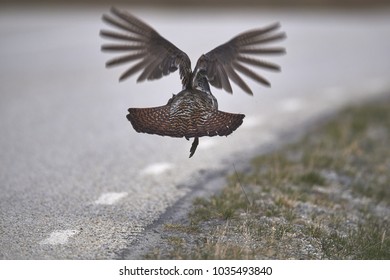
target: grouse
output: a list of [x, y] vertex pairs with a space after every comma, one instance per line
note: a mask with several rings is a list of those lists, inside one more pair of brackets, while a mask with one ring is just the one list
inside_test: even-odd
[[211, 92], [208, 84], [232, 94], [231, 80], [247, 93], [253, 95], [251, 90], [238, 74], [237, 71], [243, 74], [265, 86], [270, 86], [269, 82], [263, 77], [252, 71], [247, 66], [254, 66], [269, 70], [280, 71], [280, 67], [273, 63], [253, 58], [252, 55], [277, 55], [286, 53], [283, 47], [267, 46], [262, 46], [285, 38], [285, 33], [278, 31], [280, 24], [275, 23], [260, 29], [255, 29], [242, 33], [200, 57], [192, 72], [189, 56], [164, 38], [151, 27], [139, 19], [127, 12], [112, 7], [109, 14], [103, 14], [103, 21], [118, 30], [101, 30], [99, 35], [114, 42], [103, 44], [101, 48], [103, 52], [113, 52], [121, 54], [106, 62], [106, 67], [116, 66], [128, 63], [134, 63], [118, 78], [121, 82], [136, 73], [142, 71], [136, 82], [158, 79], [179, 69], [182, 86], [182, 91], [172, 96], [164, 106], [145, 108], [129, 108], [127, 118], [137, 132], [190, 139], [194, 138], [190, 151], [190, 158], [194, 154], [199, 142], [199, 137], [206, 136], [227, 136], [237, 129], [243, 122], [245, 115], [225, 112], [218, 110], [217, 100]]

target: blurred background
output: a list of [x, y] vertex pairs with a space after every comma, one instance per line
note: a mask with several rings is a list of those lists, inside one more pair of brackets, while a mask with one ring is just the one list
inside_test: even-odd
[[[66, 1], [0, 1], [0, 248], [0, 258], [113, 258], [170, 207], [190, 192], [191, 186], [207, 181], [207, 177], [267, 149], [282, 140], [284, 133], [301, 130], [306, 125], [351, 103], [364, 102], [389, 93], [390, 61], [390, 4], [385, 0], [355, 1], [304, 0], [298, 1], [276, 0], [259, 1], [251, 0], [229, 1], [190, 0], [176, 1], [94, 1], [84, 2], [70, 0]], [[194, 158], [188, 159], [191, 142], [184, 140], [135, 133], [125, 117], [129, 107], [151, 107], [165, 104], [172, 94], [180, 91], [181, 87], [177, 72], [157, 81], [136, 84], [136, 76], [118, 84], [119, 75], [127, 68], [105, 69], [104, 63], [112, 56], [99, 50], [105, 39], [99, 38], [99, 29], [109, 29], [100, 18], [113, 5], [130, 12], [154, 27], [158, 32], [188, 54], [194, 66], [198, 57], [241, 32], [279, 21], [288, 38], [277, 45], [286, 47], [286, 56], [264, 58], [282, 66], [282, 73], [258, 71], [271, 81], [272, 88], [265, 88], [244, 78], [255, 93], [252, 98], [233, 86], [234, 95], [229, 95], [220, 90], [212, 89], [218, 100], [220, 110], [247, 114], [244, 124], [229, 137], [202, 138]]]
[[[383, 0], [375, 0], [371, 1], [367, 0], [343, 0], [339, 1], [335, 0], [297, 0], [293, 1], [281, 0], [263, 0], [259, 1], [255, 0], [244, 0], [240, 1], [234, 0], [214, 0], [210, 1], [204, 0], [184, 0], [180, 1], [176, 0], [163, 0], [165, 1], [153, 0], [146, 1], [138, 0], [121, 0], [117, 1], [98, 0], [94, 1], [84, 1], [83, 3], [87, 5], [98, 4], [102, 4], [111, 5], [115, 4], [136, 5], [156, 5], [167, 6], [165, 5], [174, 6], [210, 6], [210, 5], [219, 7], [228, 5], [229, 6], [243, 7], [246, 6], [279, 6], [288, 7], [299, 6], [322, 7], [326, 6], [335, 7], [339, 7], [356, 8], [356, 5], [364, 7], [382, 6], [389, 4], [389, 1]], [[80, 1], [73, 0], [64, 2], [65, 1], [53, 0], [26, 1], [20, 0], [16, 1], [4, 0], [0, 2], [2, 3], [13, 5], [18, 4], [41, 4], [46, 5], [55, 4], [53, 5], [62, 4], [71, 4], [73, 3], [79, 5]]]

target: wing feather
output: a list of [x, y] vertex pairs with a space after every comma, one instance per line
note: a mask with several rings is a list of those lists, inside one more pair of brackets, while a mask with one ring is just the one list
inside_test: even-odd
[[[137, 81], [158, 79], [179, 69], [180, 73], [180, 77], [184, 86], [189, 84], [191, 73], [191, 64], [187, 55], [170, 42], [157, 33], [154, 29], [142, 21], [127, 12], [121, 11], [113, 7], [109, 15], [105, 14], [102, 18], [104, 22], [114, 27], [119, 31], [105, 30], [101, 30], [100, 35], [104, 38], [121, 42], [119, 43], [102, 44], [101, 50], [124, 54], [108, 61], [105, 66], [116, 66], [128, 63], [135, 62], [135, 66], [131, 67], [120, 76], [121, 81], [133, 75], [139, 71], [143, 70]], [[150, 61], [158, 61], [158, 63], [154, 63]]]
[[252, 94], [251, 90], [245, 82], [241, 78], [236, 71], [240, 72], [260, 83], [268, 87], [270, 84], [265, 78], [260, 75], [255, 73], [244, 65], [259, 67], [267, 70], [280, 71], [280, 67], [276, 64], [266, 61], [256, 59], [250, 55], [280, 55], [285, 53], [285, 49], [281, 47], [263, 47], [262, 44], [273, 43], [284, 38], [286, 33], [277, 31], [280, 27], [280, 23], [276, 23], [261, 29], [251, 30], [238, 35], [226, 43], [219, 46], [204, 55], [200, 57], [195, 68], [194, 73], [201, 71], [205, 72], [207, 78], [211, 85], [217, 88], [222, 88], [231, 94], [232, 90], [229, 81], [223, 73], [226, 73], [228, 78], [236, 84], [248, 94]]

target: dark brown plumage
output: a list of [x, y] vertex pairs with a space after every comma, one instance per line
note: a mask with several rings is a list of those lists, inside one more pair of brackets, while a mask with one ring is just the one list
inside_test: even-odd
[[203, 97], [206, 93], [195, 90], [195, 91], [184, 90], [171, 98], [166, 105], [158, 107], [148, 108], [130, 108], [127, 117], [137, 132], [141, 132], [165, 136], [189, 138], [207, 136], [226, 136], [230, 134], [242, 124], [244, 115], [228, 113], [220, 111], [205, 103]]
[[210, 91], [209, 84], [217, 88], [222, 88], [231, 94], [232, 90], [229, 79], [235, 83], [248, 94], [252, 94], [251, 90], [238, 74], [237, 71], [266, 86], [271, 85], [266, 79], [249, 69], [246, 65], [250, 65], [269, 70], [280, 71], [279, 65], [255, 59], [249, 55], [284, 54], [284, 48], [276, 47], [258, 47], [264, 44], [272, 43], [285, 37], [284, 32], [276, 32], [280, 24], [274, 24], [262, 29], [256, 29], [240, 34], [224, 44], [201, 56], [198, 60], [194, 71], [191, 70], [191, 62], [187, 55], [167, 40], [162, 37], [151, 27], [128, 13], [111, 8], [112, 15], [103, 15], [103, 21], [115, 27], [121, 32], [102, 30], [100, 33], [102, 37], [116, 41], [114, 44], [106, 44], [102, 46], [102, 51], [125, 53], [106, 62], [107, 67], [115, 66], [131, 62], [135, 63], [120, 76], [121, 81], [142, 70], [137, 81], [151, 80], [158, 79], [179, 69], [183, 90], [169, 99], [168, 103], [164, 106], [149, 108], [130, 108], [127, 117], [136, 131], [145, 133], [176, 137], [194, 138], [190, 153], [190, 157], [194, 154], [199, 141], [198, 137], [207, 136], [228, 136], [241, 125], [245, 116], [241, 114], [235, 114], [219, 111], [217, 101]]
[[146, 108], [130, 108], [127, 118], [131, 123], [134, 129], [138, 132], [153, 134], [164, 136], [176, 137], [195, 138], [194, 144], [192, 145], [190, 157], [194, 154], [198, 143], [198, 138], [204, 136], [226, 136], [230, 134], [242, 124], [245, 115], [241, 114], [235, 114], [219, 111], [211, 102], [207, 102], [208, 98], [207, 93], [197, 90], [188, 90], [186, 89], [181, 92], [170, 99], [166, 105], [158, 107]]

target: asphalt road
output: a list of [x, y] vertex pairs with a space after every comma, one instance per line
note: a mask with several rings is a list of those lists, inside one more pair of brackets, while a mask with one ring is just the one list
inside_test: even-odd
[[119, 84], [117, 80], [122, 69], [104, 69], [104, 63], [110, 56], [100, 52], [101, 39], [98, 34], [103, 25], [100, 15], [109, 8], [65, 8], [55, 9], [29, 8], [0, 9], [0, 259], [107, 259], [118, 258], [123, 250], [131, 250], [132, 242], [170, 207], [191, 191], [191, 186], [203, 181], [204, 175], [227, 168], [254, 149], [260, 149], [279, 141], [284, 132], [299, 130], [306, 122], [353, 102], [361, 102], [384, 94], [389, 91], [390, 63], [390, 9], [352, 12], [319, 11], [251, 10], [209, 11], [132, 9], [133, 13], [142, 18], [189, 55], [194, 63], [199, 56], [242, 31], [280, 21], [289, 38], [282, 44], [287, 48], [287, 56], [271, 59], [282, 66], [282, 73], [264, 73], [273, 86], [269, 89], [250, 83], [255, 94], [251, 98], [235, 86], [233, 96], [214, 89], [221, 110], [247, 114], [242, 126], [229, 137], [202, 138], [194, 158], [188, 159], [191, 143], [186, 140], [140, 134], [136, 133], [125, 118], [128, 107], [144, 107], [164, 105], [172, 94], [180, 90], [180, 82], [177, 73], [158, 81], [136, 84], [135, 78]]

